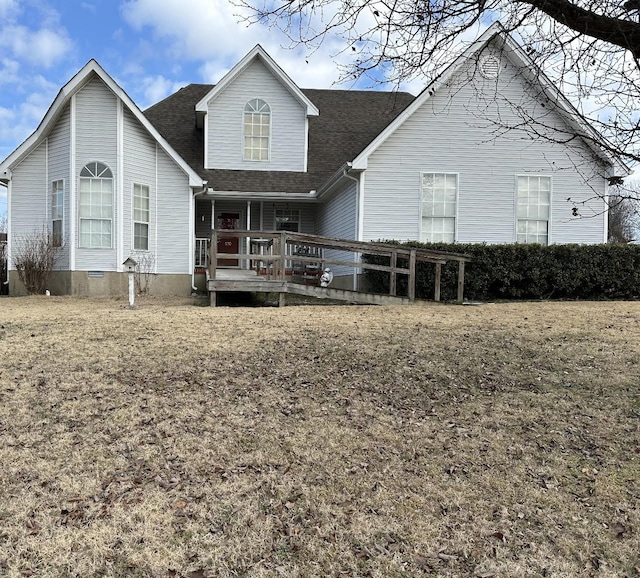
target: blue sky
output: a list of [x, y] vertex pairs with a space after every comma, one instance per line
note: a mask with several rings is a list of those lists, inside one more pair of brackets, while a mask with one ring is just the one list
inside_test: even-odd
[[[292, 49], [288, 40], [274, 29], [240, 23], [239, 9], [226, 0], [0, 0], [0, 160], [4, 158], [35, 129], [59, 90], [89, 59], [95, 58], [132, 98], [143, 109], [190, 82], [214, 83], [258, 42], [262, 45], [299, 86], [306, 88], [330, 87], [340, 79], [339, 63], [346, 63], [347, 54], [340, 55], [345, 43], [339, 38], [330, 38], [315, 52], [307, 53], [304, 48]], [[0, 187], [0, 216], [6, 213], [6, 189]], [[416, 84], [409, 89], [415, 93], [420, 87]]]

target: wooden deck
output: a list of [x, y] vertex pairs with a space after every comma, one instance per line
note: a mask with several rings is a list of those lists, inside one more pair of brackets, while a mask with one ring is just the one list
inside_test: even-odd
[[[464, 283], [464, 266], [471, 258], [467, 255], [404, 247], [380, 243], [369, 243], [285, 232], [243, 231], [233, 230], [217, 231], [213, 230], [210, 244], [207, 286], [212, 307], [216, 305], [217, 292], [249, 292], [280, 293], [280, 306], [286, 304], [286, 293], [319, 298], [340, 300], [353, 303], [384, 305], [407, 305], [415, 302], [416, 262], [423, 261], [433, 263], [435, 267], [434, 301], [440, 301], [441, 266], [451, 260], [458, 262], [458, 302], [462, 303]], [[390, 290], [388, 295], [376, 294], [330, 287], [324, 288], [319, 286], [319, 275], [327, 266], [347, 267], [353, 270], [372, 270], [388, 272], [390, 276]], [[239, 238], [239, 247], [246, 247], [246, 252], [234, 254], [218, 252], [218, 235], [222, 238]], [[366, 254], [381, 255], [389, 258], [389, 266], [363, 262], [361, 257]], [[408, 296], [397, 296], [397, 275], [408, 275]], [[351, 253], [359, 256], [355, 261], [349, 261], [325, 257], [324, 251]], [[217, 267], [219, 260], [237, 260], [239, 267]]]
[[235, 292], [280, 293], [280, 304], [284, 305], [284, 295], [292, 294], [317, 298], [339, 300], [352, 303], [380, 305], [408, 305], [413, 302], [406, 297], [402, 297], [345, 290], [328, 287], [324, 288], [317, 286], [298, 283], [287, 280], [267, 279], [254, 271], [237, 269], [217, 269], [216, 280], [209, 280], [209, 290], [212, 298], [211, 305], [216, 306], [213, 300], [216, 292]]

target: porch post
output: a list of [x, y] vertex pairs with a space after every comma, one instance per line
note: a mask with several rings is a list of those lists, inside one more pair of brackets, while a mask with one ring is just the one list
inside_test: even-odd
[[[249, 231], [251, 230], [251, 201], [248, 199], [247, 204], [246, 230]], [[251, 245], [250, 243], [251, 239], [248, 235], [245, 240], [246, 245], [246, 249], [245, 253], [250, 254]], [[251, 268], [251, 260], [247, 258], [246, 268], [249, 269]]]

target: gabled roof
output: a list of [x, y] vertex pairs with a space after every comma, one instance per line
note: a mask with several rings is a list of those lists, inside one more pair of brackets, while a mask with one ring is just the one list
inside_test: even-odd
[[145, 115], [173, 147], [201, 176], [212, 190], [265, 193], [303, 193], [318, 189], [346, 163], [354, 158], [399, 114], [415, 99], [410, 93], [393, 92], [306, 89], [301, 92], [320, 111], [320, 115], [309, 119], [308, 172], [231, 170], [221, 169], [204, 169], [203, 129], [196, 127], [194, 109], [196, 104], [212, 91], [212, 85], [191, 84], [144, 111]]
[[494, 39], [498, 40], [505, 55], [513, 61], [529, 82], [537, 83], [568, 125], [579, 135], [584, 135], [584, 141], [596, 156], [615, 169], [619, 176], [629, 175], [631, 171], [621, 160], [607, 150], [606, 141], [577, 110], [513, 39], [499, 22], [495, 22], [474, 42], [436, 79], [423, 90], [408, 107], [373, 140], [353, 161], [353, 169], [366, 169], [369, 156], [376, 150], [426, 102], [466, 64], [480, 53]]
[[33, 150], [51, 131], [72, 95], [76, 93], [92, 79], [98, 77], [123, 103], [165, 151], [188, 176], [190, 186], [195, 187], [202, 186], [202, 179], [185, 161], [149, 121], [138, 107], [126, 93], [93, 58], [60, 90], [44, 117], [34, 132], [5, 159], [0, 164], [0, 176], [18, 161]]
[[209, 102], [213, 99], [220, 93], [256, 59], [260, 60], [268, 69], [306, 110], [307, 116], [316, 116], [320, 113], [317, 108], [260, 45], [258, 44], [241, 60], [214, 86], [198, 101], [195, 107], [196, 112], [207, 112]]

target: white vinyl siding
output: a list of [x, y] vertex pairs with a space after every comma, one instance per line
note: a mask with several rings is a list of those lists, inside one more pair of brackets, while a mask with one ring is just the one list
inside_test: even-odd
[[264, 100], [258, 99], [253, 99], [244, 106], [244, 151], [243, 156], [244, 160], [257, 161], [269, 161], [269, 156], [270, 132], [271, 118], [270, 107]]
[[52, 235], [52, 239], [54, 246], [62, 246], [63, 242], [63, 227], [64, 205], [64, 182], [61, 180], [52, 181], [51, 212], [51, 218], [52, 226], [51, 231]]
[[[317, 231], [319, 235], [348, 240], [356, 240], [357, 183], [352, 182], [318, 207]], [[353, 261], [357, 258], [356, 254], [349, 252], [326, 250], [325, 257], [345, 261]], [[343, 266], [329, 266], [335, 276], [353, 275], [355, 268]]]
[[60, 224], [62, 228], [60, 237], [62, 242], [54, 268], [58, 270], [67, 270], [69, 266], [70, 236], [70, 218], [71, 210], [69, 189], [70, 185], [70, 137], [71, 133], [70, 126], [70, 108], [67, 104], [48, 138], [48, 176], [50, 184], [56, 181], [62, 181], [62, 195], [61, 220]]
[[169, 155], [160, 148], [156, 147], [157, 169], [157, 184], [157, 248], [156, 261], [158, 273], [190, 273], [190, 253], [192, 249], [191, 230], [190, 199], [191, 191], [188, 177]]
[[[205, 133], [207, 138], [205, 168], [243, 170], [305, 171], [307, 117], [305, 108], [269, 70], [260, 60], [256, 59], [247, 66], [237, 77], [209, 102], [206, 118], [207, 128]], [[244, 151], [244, 105], [252, 99], [261, 99], [268, 103], [270, 111], [269, 146], [268, 161], [245, 160]]]
[[517, 242], [522, 243], [531, 243], [548, 244], [549, 236], [549, 225], [551, 194], [551, 178], [544, 176], [517, 176]]
[[[495, 124], [521, 126], [521, 118], [507, 104], [516, 103], [547, 126], [567, 127], [550, 104], [537, 102], [518, 68], [499, 51], [502, 59], [497, 79], [491, 81], [481, 78], [481, 82], [469, 81], [469, 74], [475, 63], [437, 90], [368, 158], [363, 203], [363, 240], [393, 239], [404, 240], [420, 240], [421, 168], [435, 169], [443, 173], [458, 173], [458, 197], [456, 221], [456, 243], [513, 243], [517, 241], [517, 223], [514, 175], [549, 175], [553, 181], [553, 201], [550, 208], [549, 229], [552, 243], [602, 243], [604, 238], [603, 197], [606, 191], [606, 172], [588, 147], [576, 139], [567, 145], [542, 138], [532, 139], [530, 134], [516, 129], [497, 132]], [[579, 205], [585, 218], [572, 219], [572, 203], [564, 201], [569, 197]]]
[[[47, 225], [45, 218], [45, 211], [49, 202], [48, 185], [46, 181], [46, 143], [43, 142], [18, 164], [12, 168], [11, 197], [9, 205], [11, 226], [11, 246], [12, 256], [16, 255], [25, 239], [29, 236], [43, 230]], [[9, 271], [15, 269], [12, 259], [8, 264]]]
[[455, 227], [457, 200], [458, 180], [457, 174], [431, 173], [422, 173], [421, 231], [421, 242], [442, 242], [453, 243], [455, 239]]
[[[75, 261], [76, 271], [117, 271], [120, 264], [117, 246], [119, 225], [123, 214], [119, 201], [117, 186], [119, 180], [118, 145], [118, 99], [108, 87], [98, 78], [92, 78], [75, 96], [75, 149], [76, 157], [73, 164], [76, 172], [73, 176], [76, 186], [75, 202], [76, 216], [75, 239], [69, 239], [69, 243], [76, 242]], [[111, 209], [101, 206], [99, 219], [100, 224], [85, 225], [85, 230], [81, 231], [80, 222], [84, 217], [81, 213], [81, 197], [82, 177], [80, 173], [83, 166], [99, 161], [111, 169], [112, 175], [111, 185]], [[103, 246], [94, 247], [85, 245], [87, 238], [92, 238]], [[104, 209], [105, 221], [101, 218]], [[105, 190], [105, 197], [110, 196]]]
[[113, 218], [114, 192], [112, 172], [104, 163], [95, 162], [89, 164], [82, 169], [81, 173], [79, 193], [80, 246], [84, 248], [111, 248], [113, 237]]
[[134, 184], [133, 199], [134, 238], [134, 250], [149, 251], [149, 232], [150, 200], [149, 187], [144, 185]]

